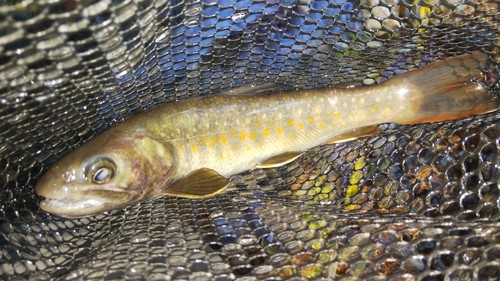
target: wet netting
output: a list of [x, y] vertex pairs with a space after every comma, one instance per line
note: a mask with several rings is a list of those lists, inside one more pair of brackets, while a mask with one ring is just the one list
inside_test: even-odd
[[33, 187], [44, 171], [61, 157], [125, 117], [164, 102], [217, 93], [240, 85], [276, 83], [285, 89], [374, 84], [405, 71], [457, 55], [479, 51], [489, 54], [492, 69], [490, 93], [499, 96], [499, 2], [495, 0], [280, 0], [143, 0], [67, 0], [0, 0], [0, 278], [4, 280], [301, 280], [305, 279], [380, 280], [496, 280], [500, 274], [499, 172], [500, 136], [499, 112], [456, 121], [404, 126], [385, 124], [380, 134], [340, 144], [318, 146], [285, 167], [265, 170], [258, 169], [234, 176], [227, 192], [202, 200], [165, 197], [136, 204], [127, 208], [81, 219], [62, 219], [41, 211]]

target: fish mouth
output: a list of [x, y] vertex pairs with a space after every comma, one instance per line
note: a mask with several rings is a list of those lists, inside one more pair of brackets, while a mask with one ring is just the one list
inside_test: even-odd
[[109, 191], [106, 193], [112, 196], [107, 197], [99, 196], [83, 196], [87, 198], [72, 198], [68, 197], [60, 198], [44, 198], [39, 204], [40, 209], [51, 214], [62, 217], [71, 218], [84, 217], [98, 214], [118, 208], [130, 202], [131, 195], [125, 192]]
[[69, 200], [65, 199], [61, 200], [57, 199], [45, 199], [40, 202], [40, 208], [44, 211], [58, 216], [65, 217], [76, 217], [89, 216], [98, 213], [101, 208], [107, 203], [105, 201], [93, 199], [81, 200]]

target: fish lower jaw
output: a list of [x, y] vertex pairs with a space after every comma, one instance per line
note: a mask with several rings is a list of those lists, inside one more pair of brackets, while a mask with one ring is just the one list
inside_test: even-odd
[[98, 213], [105, 211], [105, 206], [110, 203], [103, 200], [95, 199], [80, 200], [62, 199], [45, 199], [40, 202], [40, 208], [44, 211], [58, 216], [65, 217], [80, 217], [92, 215]]

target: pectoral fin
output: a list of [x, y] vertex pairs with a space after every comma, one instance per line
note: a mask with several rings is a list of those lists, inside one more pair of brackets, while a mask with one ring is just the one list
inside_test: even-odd
[[193, 171], [186, 176], [178, 180], [166, 188], [161, 194], [187, 198], [203, 198], [215, 195], [225, 190], [229, 184], [229, 179], [222, 176], [215, 171], [208, 168], [202, 168]]
[[324, 143], [327, 144], [332, 144], [345, 142], [356, 139], [361, 137], [375, 135], [379, 133], [380, 133], [381, 129], [380, 129], [378, 125], [368, 126], [354, 129], [335, 136], [329, 139]]
[[257, 168], [270, 168], [279, 167], [287, 164], [293, 161], [299, 157], [304, 153], [302, 152], [288, 152], [281, 154], [268, 159], [262, 163], [258, 165], [257, 164]]

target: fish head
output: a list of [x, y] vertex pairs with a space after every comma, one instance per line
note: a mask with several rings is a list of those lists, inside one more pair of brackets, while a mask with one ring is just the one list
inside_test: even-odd
[[40, 208], [49, 213], [63, 217], [79, 217], [92, 215], [124, 207], [147, 198], [154, 197], [155, 191], [170, 179], [174, 169], [174, 161], [171, 147], [152, 138], [141, 132], [127, 132], [107, 131], [62, 158], [56, 164], [49, 168], [36, 184], [35, 191], [38, 195], [44, 198], [40, 203]]

